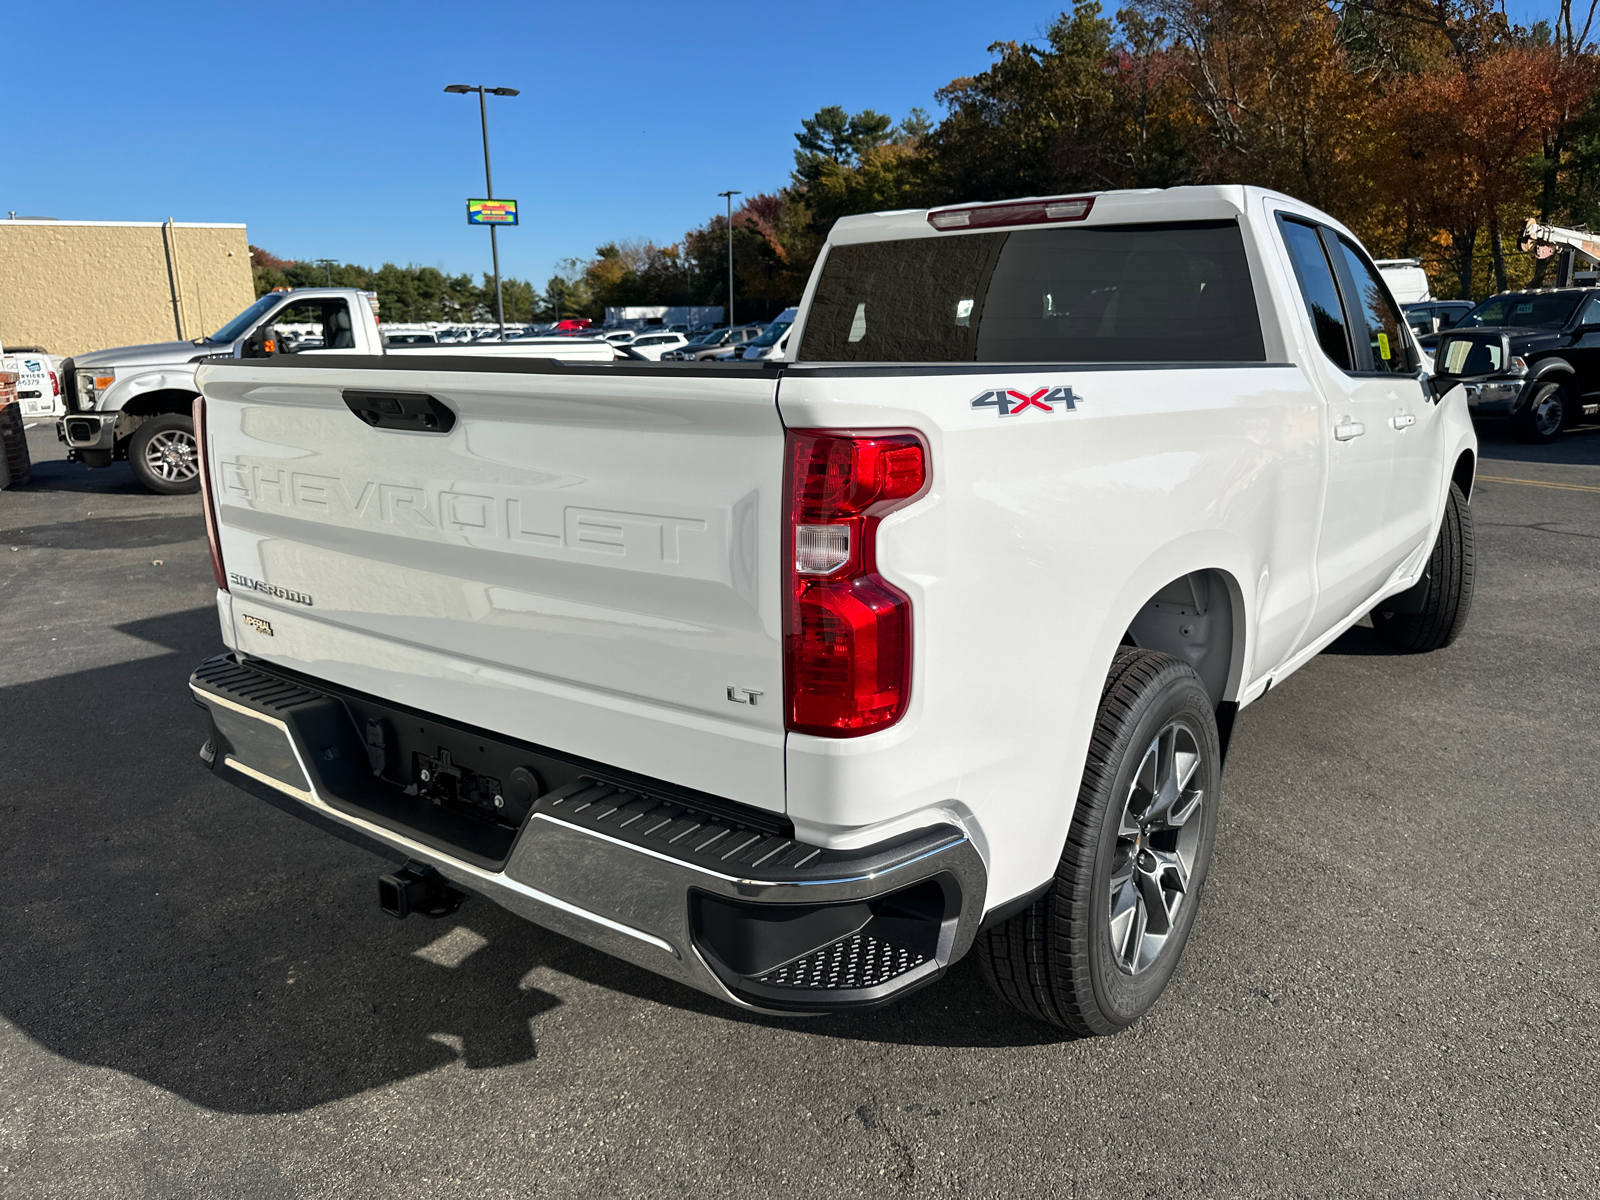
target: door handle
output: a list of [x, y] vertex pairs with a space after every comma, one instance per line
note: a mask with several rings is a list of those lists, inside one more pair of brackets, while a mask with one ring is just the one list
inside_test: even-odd
[[1400, 413], [1391, 418], [1390, 422], [1391, 426], [1397, 430], [1401, 430], [1409, 427], [1415, 424], [1416, 418], [1413, 414], [1407, 413]]
[[1365, 424], [1354, 421], [1347, 415], [1334, 430], [1334, 437], [1340, 441], [1349, 441], [1365, 434]]

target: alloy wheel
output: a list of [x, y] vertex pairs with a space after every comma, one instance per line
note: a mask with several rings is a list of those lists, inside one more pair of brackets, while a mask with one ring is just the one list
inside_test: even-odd
[[198, 448], [195, 436], [188, 431], [175, 429], [161, 432], [150, 439], [144, 450], [144, 463], [153, 475], [168, 483], [181, 484], [194, 480], [198, 474]]
[[1114, 958], [1121, 969], [1135, 976], [1153, 964], [1170, 938], [1187, 897], [1201, 834], [1200, 814], [1205, 800], [1199, 738], [1187, 724], [1175, 720], [1164, 727], [1147, 747], [1126, 797], [1118, 826], [1110, 876], [1109, 932]]

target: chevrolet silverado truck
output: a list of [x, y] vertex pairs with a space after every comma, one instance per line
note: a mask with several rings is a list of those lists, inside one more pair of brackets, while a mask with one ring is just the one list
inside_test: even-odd
[[109, 467], [113, 461], [128, 460], [137, 481], [156, 493], [192, 493], [200, 487], [192, 410], [199, 389], [194, 377], [200, 364], [221, 358], [268, 357], [284, 354], [426, 354], [448, 349], [452, 354], [548, 356], [570, 361], [610, 361], [614, 352], [591, 339], [529, 339], [510, 345], [451, 347], [436, 344], [388, 345], [379, 327], [376, 295], [353, 288], [300, 288], [266, 294], [210, 336], [194, 340], [119, 348], [74, 356], [61, 364], [67, 412], [57, 423], [58, 439], [68, 447], [68, 459], [92, 468]]
[[1534, 444], [1554, 443], [1573, 422], [1600, 414], [1600, 288], [1567, 287], [1500, 293], [1483, 301], [1446, 330], [1418, 340], [1434, 356], [1437, 375], [1461, 380], [1471, 415], [1481, 424], [1506, 425]]
[[197, 666], [190, 687], [211, 723], [199, 757], [222, 780], [391, 860], [377, 887], [384, 911], [443, 916], [473, 892], [571, 938], [750, 1010], [797, 1015], [880, 1005], [931, 982], [971, 952], [1001, 997], [1029, 1015], [1083, 1035], [1116, 1032], [1148, 1010], [1173, 974], [1199, 908], [1223, 800], [1222, 761], [1237, 715], [1370, 613], [1376, 640], [1402, 653], [1448, 646], [1468, 618], [1475, 570], [1469, 506], [1477, 448], [1461, 387], [1434, 381], [1374, 264], [1347, 228], [1286, 195], [1227, 186], [1042, 198], [848, 217], [833, 226], [779, 360], [705, 364], [309, 355], [207, 360], [197, 372], [205, 506], [225, 654]]

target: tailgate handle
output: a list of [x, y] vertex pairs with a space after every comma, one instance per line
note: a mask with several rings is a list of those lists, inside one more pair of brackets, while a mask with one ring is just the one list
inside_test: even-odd
[[372, 427], [426, 433], [445, 433], [454, 427], [456, 415], [449, 407], [433, 396], [421, 393], [396, 392], [347, 389], [341, 392], [343, 400], [352, 413]]

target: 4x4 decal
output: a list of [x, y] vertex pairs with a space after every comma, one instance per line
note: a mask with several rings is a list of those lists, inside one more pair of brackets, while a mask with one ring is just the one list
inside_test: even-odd
[[994, 389], [983, 392], [971, 400], [970, 405], [973, 409], [993, 407], [1000, 417], [1016, 415], [1032, 408], [1048, 413], [1074, 411], [1081, 397], [1077, 397], [1070, 386], [1046, 387], [1029, 393], [1012, 389]]

